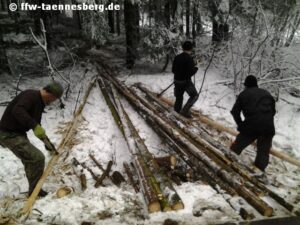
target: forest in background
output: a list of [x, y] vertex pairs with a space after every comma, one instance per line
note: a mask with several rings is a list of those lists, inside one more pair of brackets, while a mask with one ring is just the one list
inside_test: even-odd
[[[62, 32], [72, 36], [79, 36], [84, 38], [84, 50], [94, 47], [99, 49], [103, 46], [120, 44], [121, 48], [126, 46], [124, 60], [128, 69], [133, 69], [137, 61], [151, 62], [164, 71], [181, 48], [181, 43], [185, 40], [192, 40], [195, 46], [194, 57], [196, 61], [201, 61], [204, 67], [213, 55], [212, 65], [224, 75], [224, 84], [231, 85], [235, 91], [236, 95], [241, 91], [243, 79], [248, 75], [252, 74], [258, 77], [261, 84], [272, 91], [277, 100], [281, 90], [287, 91], [294, 96], [300, 96], [299, 83], [300, 76], [299, 71], [299, 52], [300, 2], [296, 0], [215, 0], [211, 1], [207, 0], [198, 1], [194, 0], [126, 0], [122, 1], [102, 0], [74, 1], [41, 0], [37, 3], [58, 4], [79, 4], [85, 2], [92, 4], [120, 4], [121, 10], [115, 10], [102, 12], [96, 11], [83, 11], [61, 12], [39, 10], [35, 11], [21, 11], [11, 12], [8, 7], [9, 3], [14, 2], [19, 5], [24, 1], [20, 0], [0, 0], [0, 6], [2, 17], [9, 16], [8, 22], [1, 22], [0, 45], [0, 59], [1, 69], [19, 75], [15, 68], [14, 57], [9, 55], [7, 51], [11, 46], [5, 35], [15, 33], [16, 35], [23, 32], [30, 35], [29, 27], [32, 27], [34, 34], [41, 35], [40, 19], [42, 19], [46, 28], [47, 49], [50, 53], [59, 51], [59, 47], [64, 47], [68, 55], [73, 54], [72, 59], [82, 53], [82, 49], [66, 44], [66, 38], [61, 38]], [[37, 71], [44, 73], [45, 69], [41, 68]], [[25, 1], [31, 4], [37, 1]], [[27, 73], [26, 69], [21, 73]]]

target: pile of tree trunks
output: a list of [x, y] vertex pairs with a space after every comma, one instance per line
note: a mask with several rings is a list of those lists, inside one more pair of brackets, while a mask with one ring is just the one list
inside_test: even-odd
[[[162, 163], [163, 159], [158, 159], [152, 156], [143, 140], [134, 126], [122, 104], [116, 91], [105, 79], [99, 78], [99, 86], [107, 104], [110, 109], [115, 121], [124, 137], [126, 141], [131, 154], [133, 163], [139, 182], [139, 189], [136, 185], [130, 168], [127, 162], [124, 163], [124, 168], [129, 177], [129, 181], [134, 187], [136, 191], [140, 190], [143, 194], [146, 203], [148, 208], [148, 212], [151, 213], [161, 211], [179, 210], [184, 208], [183, 202], [173, 186], [171, 181], [162, 171]], [[173, 167], [171, 166], [177, 163], [173, 156], [166, 159], [167, 166]]]
[[239, 160], [239, 158], [235, 155], [225, 146], [221, 143], [215, 140], [208, 134], [202, 126], [194, 126], [192, 121], [186, 119], [175, 113], [169, 111], [170, 106], [157, 98], [144, 88], [139, 87], [142, 93], [133, 88], [128, 87], [115, 78], [116, 74], [106, 64], [100, 63], [105, 72], [101, 74], [105, 79], [110, 81], [113, 85], [143, 117], [148, 123], [171, 148], [190, 166], [193, 171], [201, 172], [201, 176], [207, 180], [211, 186], [217, 189], [221, 188], [231, 195], [238, 195], [251, 205], [255, 209], [264, 216], [274, 216], [274, 209], [261, 197], [266, 196], [274, 199], [277, 203], [285, 208], [287, 213], [294, 214], [293, 206], [287, 202], [283, 198], [273, 191], [269, 189], [261, 182], [251, 175], [251, 170]]

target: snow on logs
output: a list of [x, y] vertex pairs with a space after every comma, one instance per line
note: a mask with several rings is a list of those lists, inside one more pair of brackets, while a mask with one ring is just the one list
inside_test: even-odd
[[123, 94], [126, 98], [133, 106], [136, 110], [145, 115], [148, 119], [150, 118], [156, 123], [169, 135], [187, 151], [196, 157], [201, 161], [212, 171], [223, 180], [235, 189], [238, 194], [242, 197], [260, 213], [265, 216], [272, 216], [273, 212], [273, 208], [271, 207], [265, 202], [244, 186], [243, 181], [243, 177], [231, 170], [227, 170], [223, 168], [223, 165], [220, 165], [205, 154], [205, 151], [196, 144], [195, 145], [195, 141], [188, 138], [184, 135], [177, 129], [171, 125], [170, 121], [166, 121], [165, 116], [164, 118], [160, 117], [158, 112], [154, 110], [150, 103], [144, 104], [148, 102], [143, 99], [117, 80], [113, 75], [109, 76], [103, 74], [104, 77], [112, 82], [119, 92]]
[[[204, 150], [208, 149], [210, 151], [205, 153], [221, 165], [223, 164], [223, 167], [227, 167], [227, 169], [235, 171], [247, 181], [248, 180], [250, 182], [244, 182], [245, 186], [258, 196], [262, 196], [267, 194], [288, 210], [288, 211], [293, 212], [294, 207], [292, 205], [285, 201], [285, 199], [281, 197], [261, 183], [256, 179], [250, 175], [246, 168], [235, 154], [232, 154], [231, 151], [224, 146], [219, 142], [216, 141], [212, 138], [207, 133], [202, 131], [203, 127], [200, 123], [198, 127], [193, 126], [192, 123], [187, 123], [185, 118], [183, 118], [179, 115], [175, 114], [172, 116], [168, 116], [172, 121], [168, 122], [173, 122], [186, 134], [194, 141], [201, 146], [204, 147]], [[157, 98], [156, 95], [140, 85], [135, 85], [143, 92], [147, 95], [149, 99], [156, 103], [163, 108], [168, 110], [170, 105], [165, 103], [167, 101], [161, 101], [161, 98]], [[195, 131], [196, 130], [198, 131], [198, 135], [191, 131], [191, 130]], [[176, 119], [173, 118], [176, 117]], [[210, 154], [213, 153], [213, 155]]]
[[110, 86], [105, 84], [103, 79], [99, 79], [99, 86], [104, 97], [107, 103], [115, 120], [126, 141], [130, 151], [133, 157], [134, 166], [137, 172], [140, 184], [140, 189], [142, 192], [146, 202], [148, 209], [149, 213], [157, 212], [162, 210], [167, 211], [171, 210], [171, 208], [166, 197], [162, 192], [156, 178], [153, 174], [143, 155], [139, 151], [137, 145], [135, 141], [132, 137], [132, 131], [127, 124], [127, 120], [125, 117], [123, 109], [119, 102], [111, 97], [112, 93]]

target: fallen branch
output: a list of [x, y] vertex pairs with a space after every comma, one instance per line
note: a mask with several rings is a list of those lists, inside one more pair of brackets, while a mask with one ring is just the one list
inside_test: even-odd
[[111, 161], [109, 161], [106, 169], [99, 179], [98, 178], [94, 186], [96, 188], [100, 186], [101, 185], [102, 185], [103, 180], [107, 177], [109, 177], [109, 175], [113, 162]]
[[92, 176], [94, 180], [97, 180], [98, 178], [90, 168], [83, 163], [81, 163], [75, 158], [73, 158], [73, 161], [75, 165], [79, 165], [83, 168], [89, 171], [89, 172]]
[[129, 163], [124, 162], [123, 164], [125, 172], [126, 173], [130, 184], [131, 184], [137, 194], [139, 192], [139, 188], [137, 184], [137, 182], [135, 182], [133, 174], [128, 164]]

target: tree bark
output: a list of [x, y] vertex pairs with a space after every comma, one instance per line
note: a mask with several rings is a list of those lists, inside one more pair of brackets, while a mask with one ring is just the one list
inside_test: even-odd
[[[110, 28], [110, 32], [109, 30], [110, 33], [115, 33], [115, 28], [114, 23], [115, 25], [114, 20], [114, 11], [112, 10], [108, 10], [107, 14], [108, 16], [108, 24]], [[113, 2], [111, 1], [110, 0], [107, 4], [107, 6]]]
[[87, 182], [86, 177], [84, 173], [81, 173], [80, 178], [81, 183], [82, 191], [85, 191], [87, 188]]
[[10, 67], [9, 66], [8, 59], [6, 53], [6, 49], [5, 44], [3, 40], [4, 28], [2, 27], [0, 27], [0, 73], [3, 72], [11, 73]]
[[120, 12], [118, 9], [116, 12], [116, 27], [118, 36], [122, 35], [121, 34], [121, 25], [120, 16]]
[[190, 38], [190, 0], [186, 0], [186, 34], [187, 38]]
[[[212, 42], [218, 42], [227, 41], [229, 38], [229, 25], [225, 22], [224, 15], [221, 14], [220, 10], [218, 10], [219, 5], [218, 4], [216, 1], [211, 1], [209, 2], [209, 6], [212, 16], [212, 24], [213, 28], [212, 33]], [[224, 22], [218, 22], [216, 18], [217, 15], [220, 19], [218, 19]]]
[[[156, 178], [158, 178], [162, 192], [168, 199], [168, 200], [167, 209], [163, 211], [165, 211], [169, 210], [168, 205], [170, 205], [172, 209], [176, 210], [185, 208], [182, 201], [172, 184], [170, 180], [164, 175], [159, 165], [156, 160], [152, 156], [144, 142], [139, 135], [137, 131], [133, 125], [128, 115], [125, 111], [126, 110], [122, 109], [128, 124], [130, 130], [135, 140], [137, 147], [140, 151], [142, 155], [145, 159], [145, 162], [147, 162], [149, 168]], [[176, 160], [170, 158], [169, 160], [174, 162]]]
[[170, 2], [168, 1], [166, 1], [164, 7], [164, 18], [166, 19], [164, 19], [166, 27], [169, 28], [170, 28], [171, 23], [170, 12]]
[[6, 5], [6, 0], [1, 0], [1, 9], [2, 11], [6, 11], [6, 7], [7, 3]]
[[[128, 129], [123, 122], [122, 118], [119, 111], [118, 112], [117, 107], [113, 101], [110, 97], [106, 89], [102, 89], [105, 93], [105, 99], [110, 108], [113, 115], [116, 113], [118, 114], [118, 117], [114, 116], [119, 128], [127, 142], [129, 150], [133, 156], [134, 163], [139, 179], [141, 190], [143, 193], [146, 202], [148, 206], [148, 211], [151, 213], [161, 211], [160, 199], [162, 199], [162, 195], [156, 180], [154, 176], [152, 175], [143, 158], [138, 154], [136, 154], [136, 148], [130, 136]], [[103, 82], [100, 86], [105, 86], [103, 80], [99, 80], [99, 82]], [[110, 85], [105, 85], [108, 86]]]
[[296, 17], [295, 15], [294, 25], [292, 26], [292, 30], [285, 44], [285, 47], [289, 47], [292, 42], [293, 39], [298, 28], [300, 24], [300, 11], [298, 11]]
[[123, 164], [125, 172], [127, 175], [129, 182], [133, 187], [136, 193], [140, 192], [139, 191], [139, 189], [137, 183], [138, 182], [135, 182], [134, 176], [131, 169], [130, 170], [130, 165], [129, 167], [128, 163], [124, 162]]
[[160, 0], [154, 0], [155, 6], [155, 24], [158, 25], [162, 23], [163, 16], [162, 15], [162, 1]]
[[132, 69], [135, 63], [136, 58], [137, 44], [137, 39], [136, 20], [136, 12], [134, 4], [132, 4], [131, 0], [125, 0], [124, 3], [124, 18], [125, 22], [126, 38], [126, 65], [128, 69]]

